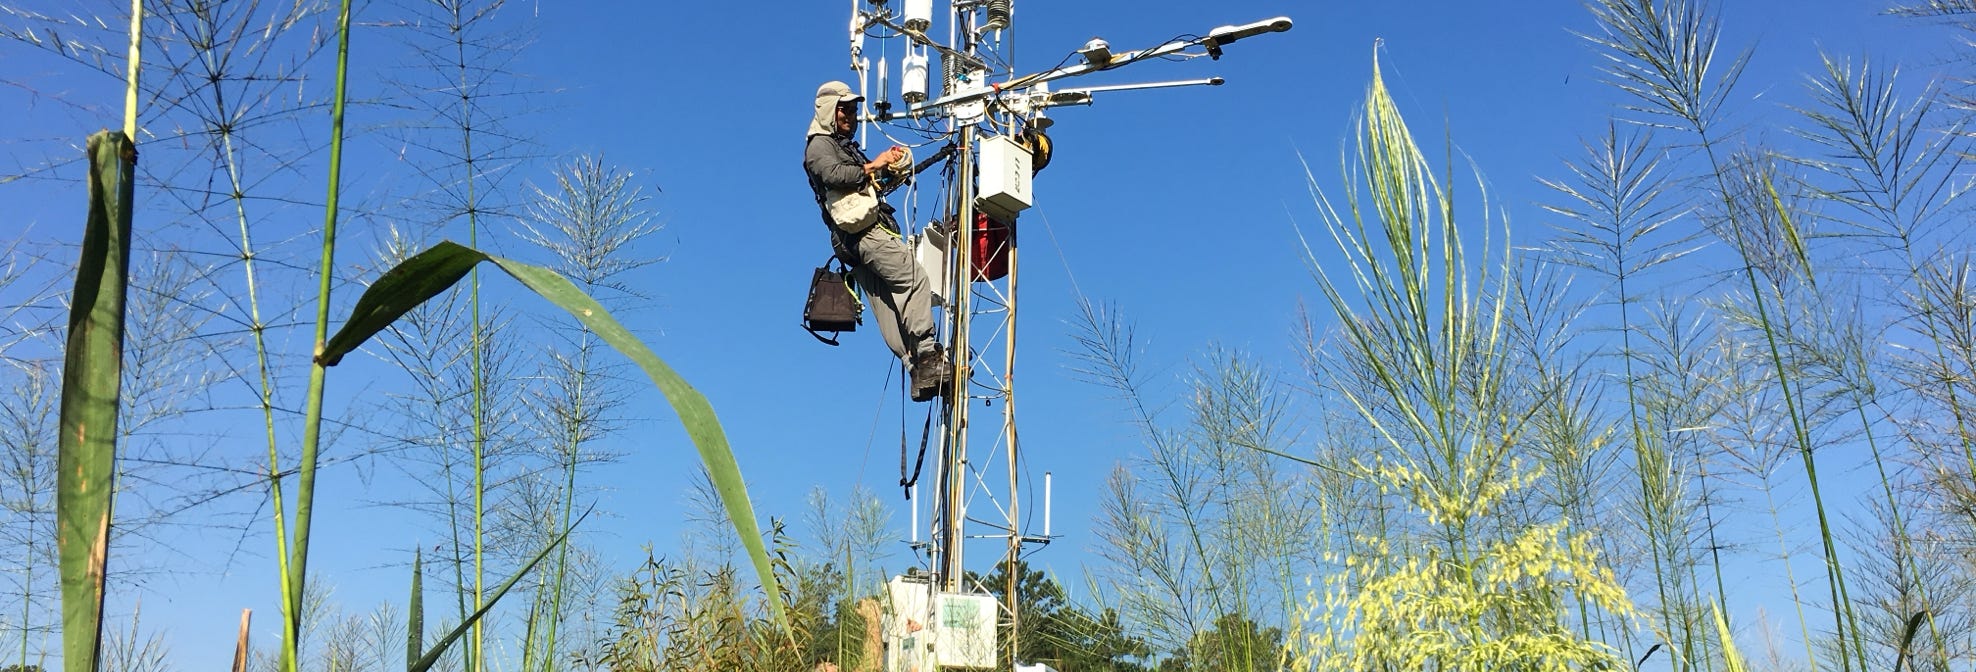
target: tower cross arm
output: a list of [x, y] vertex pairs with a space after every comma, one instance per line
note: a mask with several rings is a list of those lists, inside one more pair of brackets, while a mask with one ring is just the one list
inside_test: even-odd
[[907, 111], [907, 115], [918, 115], [941, 108], [978, 101], [1010, 91], [1116, 68], [1143, 60], [1176, 54], [1192, 47], [1205, 46], [1211, 55], [1219, 56], [1221, 47], [1241, 39], [1272, 32], [1283, 32], [1291, 29], [1292, 21], [1287, 17], [1277, 17], [1242, 25], [1223, 26], [1212, 30], [1205, 36], [1173, 40], [1150, 48], [1117, 53], [1100, 59], [1088, 59], [1084, 62], [1017, 77], [1003, 83], [977, 86], [913, 105]]

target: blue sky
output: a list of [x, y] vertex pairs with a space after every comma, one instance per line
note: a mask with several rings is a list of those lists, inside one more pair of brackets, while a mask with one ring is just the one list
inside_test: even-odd
[[[1600, 56], [1572, 32], [1593, 30], [1590, 15], [1576, 2], [1360, 2], [1090, 0], [1018, 3], [1013, 35], [1020, 70], [1041, 69], [1096, 35], [1120, 49], [1150, 46], [1176, 35], [1286, 14], [1296, 29], [1230, 46], [1221, 61], [1153, 62], [1076, 81], [1085, 85], [1222, 76], [1227, 86], [1103, 94], [1092, 107], [1055, 110], [1056, 160], [1035, 182], [1037, 206], [1024, 216], [1019, 417], [1029, 460], [1055, 475], [1054, 531], [1062, 540], [1031, 560], [1073, 578], [1088, 557], [1089, 525], [1106, 474], [1140, 447], [1137, 435], [1109, 391], [1078, 380], [1068, 356], [1077, 293], [1113, 304], [1137, 325], [1157, 399], [1178, 399], [1191, 362], [1212, 346], [1235, 348], [1277, 367], [1296, 385], [1296, 308], [1322, 299], [1306, 268], [1295, 226], [1316, 227], [1300, 155], [1324, 189], [1337, 189], [1340, 145], [1370, 77], [1375, 50], [1396, 98], [1437, 164], [1450, 152], [1482, 173], [1520, 243], [1535, 244], [1554, 221], [1537, 207], [1551, 197], [1534, 178], [1560, 174], [1560, 157], [1577, 157], [1581, 140], [1602, 133], [1620, 95], [1600, 82]], [[862, 484], [896, 505], [897, 377], [875, 333], [857, 332], [840, 349], [820, 346], [796, 326], [808, 274], [829, 252], [799, 165], [799, 139], [817, 83], [849, 77], [845, 37], [848, 3], [517, 3], [504, 14], [537, 34], [513, 64], [540, 93], [526, 99], [535, 111], [512, 122], [550, 156], [598, 153], [661, 192], [653, 202], [667, 228], [647, 248], [669, 258], [632, 279], [652, 297], [625, 319], [718, 408], [762, 516], [799, 517], [805, 492], [819, 485], [839, 496]], [[1917, 83], [1955, 46], [1948, 31], [1878, 14], [1882, 2], [1741, 0], [1723, 6], [1725, 51], [1756, 50], [1730, 106], [1733, 122], [1764, 129], [1787, 117], [1820, 51], [1904, 62]], [[673, 545], [695, 457], [655, 395], [645, 395], [643, 419], [616, 442], [627, 458], [592, 478], [606, 512], [594, 542], [625, 568], [643, 544]], [[24, 110], [0, 149], [26, 165], [116, 118], [115, 81], [0, 44], [0, 74], [32, 83], [41, 95], [0, 87], [0, 109]], [[255, 557], [218, 572], [157, 579], [144, 594], [144, 612], [170, 629], [183, 669], [213, 669], [241, 606], [257, 608], [263, 638], [272, 638], [274, 580], [265, 559]], [[338, 602], [357, 611], [403, 593], [402, 552], [418, 541], [377, 533], [378, 509], [354, 506], [392, 485], [344, 470], [324, 475], [334, 505], [318, 522], [318, 569], [339, 587]], [[0, 186], [1, 226], [60, 256], [73, 250], [82, 197], [18, 184]], [[389, 67], [382, 28], [359, 28], [353, 92], [378, 95], [365, 75]], [[346, 165], [346, 183], [370, 189], [408, 174], [383, 149]], [[332, 375], [330, 397], [358, 394], [366, 382]], [[252, 451], [256, 435], [245, 421], [227, 438]], [[283, 212], [297, 230], [313, 223], [305, 208]], [[368, 233], [345, 229], [353, 251], [369, 245]], [[301, 176], [301, 193], [319, 189], [320, 171]], [[349, 122], [377, 139], [359, 106]], [[542, 181], [546, 169], [518, 170], [516, 180]], [[80, 111], [49, 103], [56, 98], [99, 107]], [[519, 311], [543, 310], [533, 299], [515, 299]]]

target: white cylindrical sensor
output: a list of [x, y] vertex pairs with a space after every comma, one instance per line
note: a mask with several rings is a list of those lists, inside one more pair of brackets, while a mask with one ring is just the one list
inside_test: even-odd
[[923, 53], [909, 53], [903, 57], [900, 80], [902, 98], [908, 105], [926, 101], [928, 88], [929, 64], [927, 56]]
[[903, 25], [910, 30], [923, 31], [927, 30], [930, 26], [932, 14], [932, 0], [904, 0], [904, 20]]
[[881, 114], [889, 105], [887, 98], [889, 87], [887, 68], [888, 62], [881, 58], [877, 64], [877, 97], [876, 106]]

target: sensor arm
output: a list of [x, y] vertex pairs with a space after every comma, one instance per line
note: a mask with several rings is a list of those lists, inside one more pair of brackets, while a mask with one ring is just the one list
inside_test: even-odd
[[1219, 51], [1219, 46], [1265, 33], [1287, 31], [1293, 26], [1289, 17], [1277, 17], [1239, 26], [1223, 26], [1210, 31], [1209, 36], [1186, 40], [1171, 41], [1151, 48], [1119, 53], [1100, 63], [1082, 63], [1019, 77], [1004, 83], [958, 92], [912, 105], [904, 116], [915, 116], [938, 108], [977, 101], [997, 95], [1006, 90], [1027, 87], [1046, 82], [1078, 76], [1110, 69], [1140, 60], [1175, 54], [1195, 46], [1208, 46], [1213, 54]]
[[1087, 96], [1096, 93], [1116, 91], [1139, 90], [1193, 86], [1219, 86], [1225, 84], [1225, 79], [1218, 77], [1199, 79], [1141, 83], [1072, 88], [1049, 92], [1050, 99], [1045, 104], [1054, 103], [1056, 95], [1077, 94]]

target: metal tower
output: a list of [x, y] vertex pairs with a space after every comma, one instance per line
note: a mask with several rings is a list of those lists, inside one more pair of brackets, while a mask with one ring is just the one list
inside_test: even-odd
[[[1031, 179], [1050, 158], [1048, 107], [1090, 104], [1095, 93], [1137, 89], [1222, 84], [1221, 78], [1053, 89], [1051, 83], [1162, 58], [1222, 57], [1224, 47], [1241, 39], [1290, 29], [1287, 16], [1218, 28], [1138, 50], [1114, 52], [1103, 39], [1094, 39], [1067, 55], [1052, 69], [1021, 74], [1013, 66], [1014, 0], [946, 0], [946, 12], [936, 21], [933, 0], [851, 0], [850, 58], [860, 92], [867, 100], [859, 128], [869, 146], [874, 124], [887, 139], [910, 133], [930, 144], [947, 142], [933, 217], [908, 206], [902, 225], [925, 228], [910, 238], [944, 308], [940, 331], [955, 368], [954, 382], [939, 404], [931, 454], [935, 455], [929, 543], [918, 544], [920, 498], [913, 498], [914, 549], [926, 551], [926, 573], [897, 577], [887, 586], [891, 603], [885, 622], [885, 672], [992, 668], [1022, 660], [1016, 641], [1018, 573], [1010, 572], [999, 603], [964, 582], [969, 547], [992, 550], [1013, 569], [1026, 543], [1048, 543], [1048, 477], [1045, 473], [1044, 528], [1039, 535], [1024, 529], [1021, 506], [1023, 464], [1015, 416], [1018, 273], [1016, 219], [1032, 202]], [[883, 48], [867, 52], [868, 37]], [[1011, 634], [997, 646], [997, 632]]]

